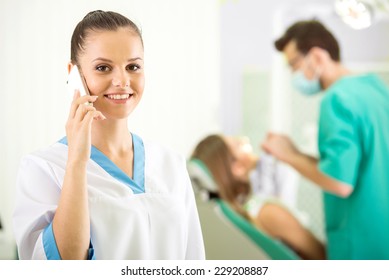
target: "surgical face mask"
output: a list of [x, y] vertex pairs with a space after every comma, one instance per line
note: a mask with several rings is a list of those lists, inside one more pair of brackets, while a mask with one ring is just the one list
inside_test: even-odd
[[292, 77], [292, 85], [299, 91], [305, 95], [310, 96], [319, 93], [322, 89], [320, 82], [319, 75], [315, 75], [314, 79], [310, 80], [306, 78], [303, 71], [299, 70], [295, 72], [294, 73]]

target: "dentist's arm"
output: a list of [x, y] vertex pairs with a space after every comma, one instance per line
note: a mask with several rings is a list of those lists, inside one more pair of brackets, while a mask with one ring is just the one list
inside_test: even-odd
[[341, 197], [348, 197], [352, 192], [353, 188], [349, 185], [334, 179], [321, 172], [318, 168], [318, 159], [300, 152], [287, 136], [271, 133], [267, 137], [262, 145], [262, 148], [279, 160], [285, 162], [291, 166], [303, 176], [315, 183], [325, 191], [329, 192]]

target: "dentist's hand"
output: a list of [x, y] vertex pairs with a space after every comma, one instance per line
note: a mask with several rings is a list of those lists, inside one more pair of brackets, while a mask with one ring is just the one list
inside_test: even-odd
[[85, 163], [89, 160], [91, 151], [91, 129], [93, 120], [101, 120], [105, 119], [105, 116], [93, 106], [86, 104], [95, 102], [98, 96], [93, 96], [87, 95], [80, 97], [80, 92], [76, 91], [74, 95], [66, 125], [66, 133], [68, 141], [68, 162], [73, 163]]
[[263, 149], [278, 159], [288, 164], [301, 174], [301, 175], [310, 180], [327, 192], [330, 192], [338, 196], [346, 198], [353, 192], [353, 186], [330, 177], [320, 171], [318, 167], [319, 159], [303, 153], [299, 151], [288, 137], [283, 135], [273, 133], [269, 133], [262, 145]]
[[287, 136], [279, 134], [273, 133], [268, 133], [268, 134], [265, 140], [262, 144], [262, 149], [266, 152], [272, 155], [279, 160], [290, 164], [295, 156], [296, 156], [300, 153], [291, 140]]

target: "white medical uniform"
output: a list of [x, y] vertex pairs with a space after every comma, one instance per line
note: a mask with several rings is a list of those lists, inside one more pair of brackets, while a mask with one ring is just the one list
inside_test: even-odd
[[[91, 150], [91, 157], [87, 166], [87, 178], [90, 214], [91, 238], [89, 259], [205, 259], [203, 240], [192, 187], [187, 172], [185, 159], [158, 145], [142, 141], [142, 139], [132, 133], [134, 146], [134, 161], [133, 180], [129, 177], [94, 146]], [[23, 157], [20, 167], [17, 183], [17, 197], [14, 215], [14, 230], [20, 259], [60, 259], [52, 228], [52, 223], [61, 193], [68, 153], [67, 140], [65, 138], [45, 149]]]

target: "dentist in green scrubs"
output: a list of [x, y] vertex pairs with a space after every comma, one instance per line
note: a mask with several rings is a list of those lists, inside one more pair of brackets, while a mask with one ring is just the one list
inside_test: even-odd
[[309, 96], [325, 91], [320, 107], [318, 145], [320, 158], [315, 158], [300, 152], [287, 136], [273, 133], [269, 133], [262, 146], [264, 150], [296, 169], [299, 173], [314, 183], [324, 191], [324, 207], [327, 241], [327, 259], [389, 259], [389, 89], [375, 74], [360, 74], [352, 73], [341, 64], [339, 46], [336, 39], [320, 22], [313, 20], [297, 22], [289, 27], [281, 38], [275, 41], [275, 48], [284, 54], [293, 72], [292, 83], [302, 93]]

